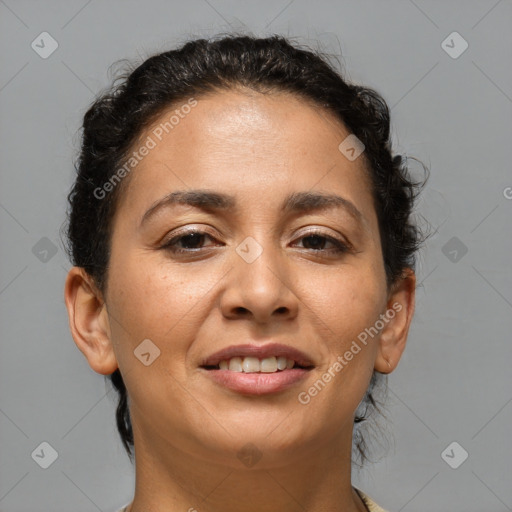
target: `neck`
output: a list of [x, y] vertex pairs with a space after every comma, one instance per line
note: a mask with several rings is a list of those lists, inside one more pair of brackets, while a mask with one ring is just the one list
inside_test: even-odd
[[208, 459], [183, 451], [178, 447], [163, 442], [157, 447], [153, 436], [149, 442], [134, 426], [136, 469], [136, 486], [134, 499], [126, 512], [170, 512], [175, 511], [206, 512], [222, 510], [226, 512], [238, 512], [243, 507], [244, 512], [294, 512], [301, 511], [314, 512], [328, 510], [335, 512], [366, 512], [367, 508], [351, 485], [351, 454], [352, 430], [337, 434], [335, 443], [305, 447], [294, 451], [295, 457], [286, 457], [285, 461], [268, 457], [268, 450], [252, 467], [247, 467], [234, 457], [228, 461]]

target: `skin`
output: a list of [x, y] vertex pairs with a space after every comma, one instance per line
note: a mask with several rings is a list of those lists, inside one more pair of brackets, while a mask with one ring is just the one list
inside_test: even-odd
[[[198, 98], [198, 105], [141, 161], [129, 177], [114, 218], [111, 261], [106, 292], [103, 296], [83, 269], [73, 266], [66, 279], [65, 296], [72, 336], [93, 370], [105, 376], [120, 368], [130, 399], [136, 458], [136, 492], [129, 512], [183, 510], [238, 512], [243, 504], [244, 512], [365, 511], [365, 507], [351, 485], [351, 451], [354, 413], [368, 386], [373, 370], [390, 374], [401, 359], [414, 309], [415, 276], [411, 269], [391, 289], [387, 289], [378, 226], [363, 155], [351, 162], [337, 148], [350, 131], [330, 114], [288, 93], [261, 94], [243, 90], [214, 93]], [[304, 381], [280, 393], [257, 396], [238, 394], [216, 384], [198, 367], [204, 357], [230, 345], [251, 342], [258, 344], [274, 341], [296, 346], [311, 357], [316, 365]], [[206, 212], [190, 206], [177, 205], [161, 210], [140, 228], [139, 221], [152, 204], [174, 190], [207, 189], [235, 195], [238, 206], [233, 212]], [[306, 406], [298, 402], [297, 394], [310, 388], [363, 331], [397, 302], [403, 307]], [[336, 193], [351, 201], [366, 219], [360, 225], [342, 208], [282, 216], [278, 207], [289, 193], [302, 191]], [[189, 253], [176, 255], [160, 246], [187, 227], [206, 231], [213, 237], [177, 245]], [[254, 262], [248, 263], [234, 250], [248, 236], [254, 237], [264, 251]], [[147, 337], [160, 349], [160, 355], [147, 367], [133, 354], [136, 347]], [[352, 250], [335, 254], [333, 243], [308, 239], [310, 228], [350, 243]], [[251, 468], [244, 465], [236, 455], [249, 442], [263, 455]], [[167, 112], [141, 135], [143, 141], [160, 122], [170, 119]]]

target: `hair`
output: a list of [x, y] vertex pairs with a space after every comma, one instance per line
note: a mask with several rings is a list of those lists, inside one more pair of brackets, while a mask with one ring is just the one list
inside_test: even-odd
[[[189, 41], [179, 48], [154, 55], [119, 75], [108, 89], [97, 97], [85, 113], [83, 120], [80, 155], [75, 165], [77, 175], [68, 197], [67, 227], [65, 247], [72, 264], [84, 269], [102, 293], [106, 294], [113, 219], [119, 199], [127, 183], [126, 177], [104, 197], [99, 198], [95, 192], [114, 176], [115, 172], [127, 162], [130, 150], [154, 120], [172, 106], [191, 97], [199, 98], [208, 93], [238, 89], [250, 90], [261, 93], [283, 92], [292, 94], [332, 114], [364, 144], [365, 170], [368, 174], [378, 220], [388, 288], [403, 276], [407, 269], [415, 269], [416, 253], [422, 242], [421, 231], [412, 218], [414, 202], [424, 182], [415, 182], [409, 177], [407, 159], [392, 153], [390, 134], [390, 112], [384, 99], [373, 89], [349, 82], [342, 75], [321, 53], [290, 43], [289, 39], [276, 35], [264, 38], [233, 34]], [[133, 464], [134, 446], [127, 392], [120, 370], [116, 369], [109, 377], [118, 394], [116, 423], [124, 447]], [[379, 387], [387, 387], [387, 375], [374, 371], [368, 389], [355, 414], [355, 430], [376, 411], [382, 413], [376, 393]], [[365, 438], [358, 432], [353, 441], [353, 452], [364, 460], [369, 460]]]

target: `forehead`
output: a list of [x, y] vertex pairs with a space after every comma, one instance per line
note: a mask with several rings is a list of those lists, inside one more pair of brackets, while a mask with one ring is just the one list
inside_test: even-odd
[[351, 133], [334, 115], [309, 101], [295, 95], [283, 92], [263, 94], [246, 90], [218, 92], [195, 98], [193, 103], [188, 97], [163, 112], [140, 136], [139, 144], [149, 143], [152, 147], [132, 171], [118, 208], [125, 204], [132, 209], [140, 209], [175, 189], [198, 188], [219, 189], [249, 200], [259, 197], [266, 199], [298, 190], [308, 190], [319, 187], [325, 190], [336, 188], [365, 202], [370, 198], [364, 155], [352, 162], [341, 154], [337, 146]]

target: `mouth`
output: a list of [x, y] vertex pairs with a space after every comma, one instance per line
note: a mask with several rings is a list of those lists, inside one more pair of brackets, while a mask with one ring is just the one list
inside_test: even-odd
[[240, 357], [236, 356], [229, 359], [222, 360], [217, 364], [203, 365], [200, 367], [209, 370], [226, 370], [231, 372], [244, 373], [266, 373], [268, 374], [281, 372], [293, 369], [311, 370], [315, 366], [307, 364], [303, 365], [293, 359], [282, 356], [272, 356], [261, 359], [256, 357], [249, 356], [245, 357]]
[[280, 392], [290, 388], [306, 378], [315, 367], [311, 359], [302, 352], [293, 347], [279, 344], [269, 344], [264, 346], [252, 345], [231, 346], [208, 357], [200, 367], [206, 376], [218, 385], [240, 394], [251, 395], [260, 395]]

